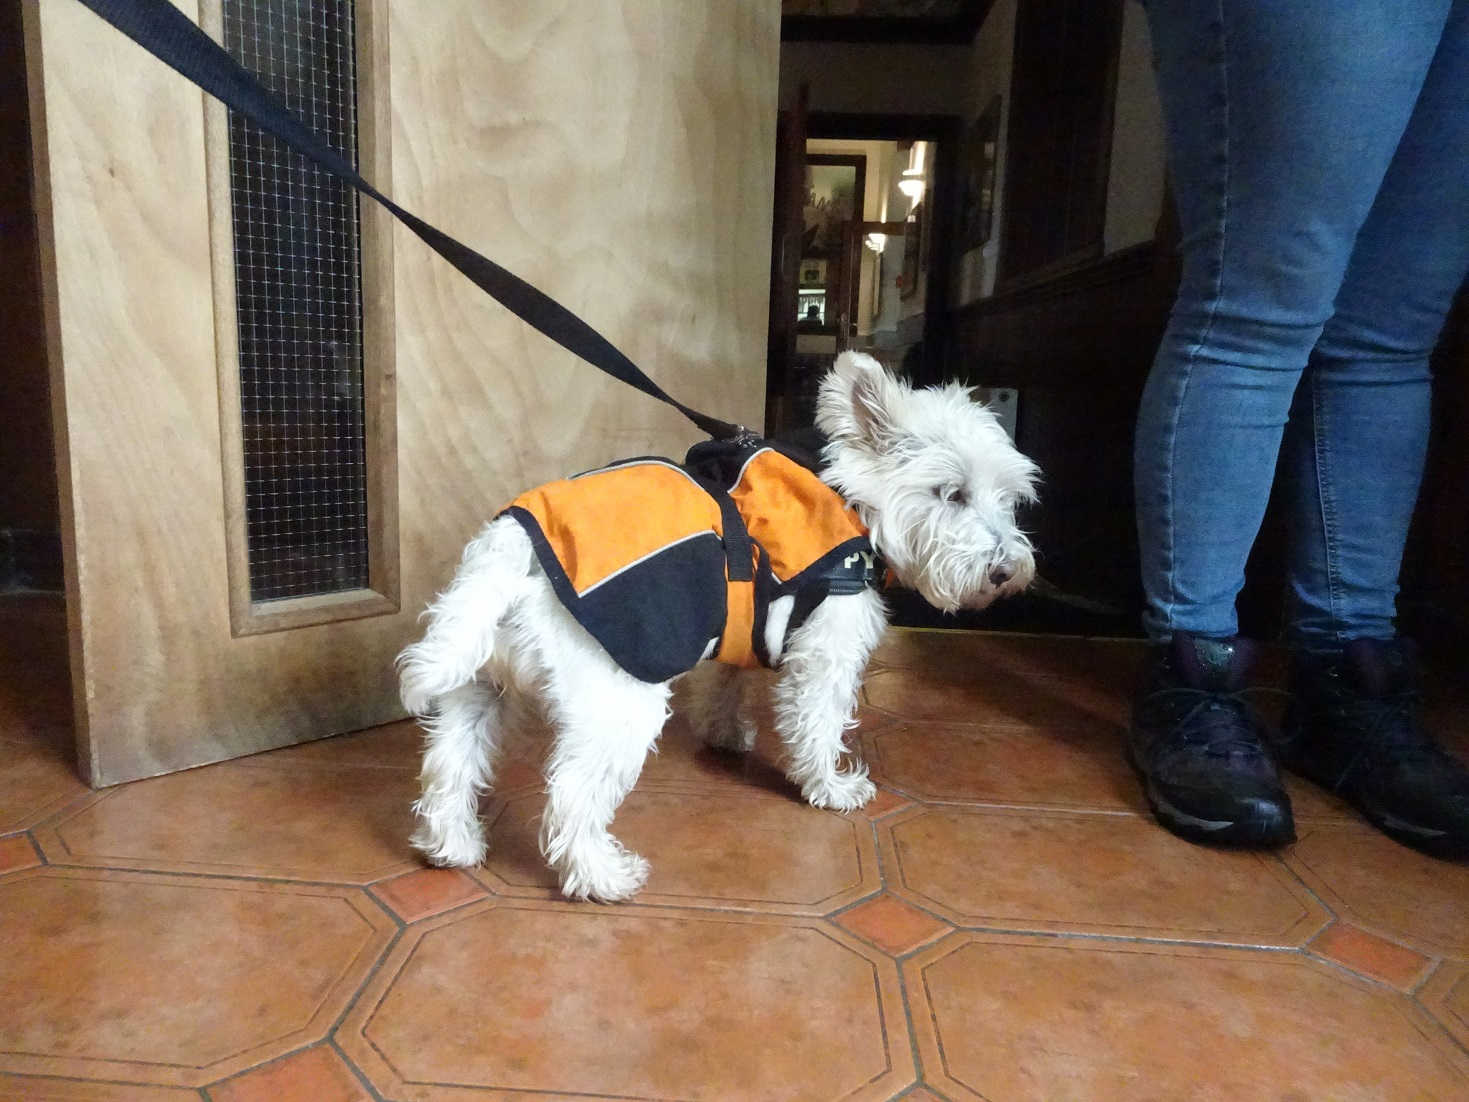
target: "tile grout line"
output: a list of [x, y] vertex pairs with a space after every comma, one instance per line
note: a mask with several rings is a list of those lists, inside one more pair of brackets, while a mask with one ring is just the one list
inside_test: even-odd
[[364, 1088], [372, 1102], [384, 1102], [385, 1096], [380, 1092], [367, 1075], [348, 1055], [341, 1047], [338, 1041], [335, 1026], [325, 1040], [324, 1044], [337, 1054], [349, 1070]]

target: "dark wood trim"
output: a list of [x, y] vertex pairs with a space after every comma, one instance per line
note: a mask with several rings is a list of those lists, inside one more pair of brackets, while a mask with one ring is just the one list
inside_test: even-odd
[[793, 108], [778, 113], [772, 230], [772, 247], [768, 326], [765, 431], [774, 432], [784, 426], [792, 401], [790, 367], [794, 357], [797, 324], [787, 305], [796, 302], [802, 223], [802, 194], [809, 95], [809, 85], [802, 82]]
[[1082, 262], [1070, 262], [1064, 270], [1048, 272], [1030, 279], [1016, 281], [989, 297], [975, 300], [958, 308], [955, 312], [957, 321], [1007, 313], [1029, 305], [1066, 297], [1088, 289], [1126, 281], [1155, 272], [1159, 262], [1158, 249], [1154, 242], [1149, 241]]
[[784, 16], [781, 21], [781, 41], [896, 44], [901, 43], [967, 45], [971, 43], [993, 6], [994, 0], [969, 0], [953, 18], [824, 16]]
[[958, 116], [943, 114], [854, 113], [839, 112], [810, 112], [807, 118], [807, 137], [811, 139], [887, 141], [905, 141], [918, 140], [941, 141], [947, 136], [948, 129], [958, 123]]
[[[1034, 130], [1038, 107], [1033, 98], [1040, 94], [1030, 64], [1036, 55], [1031, 48], [1050, 53], [1059, 47], [1046, 36], [1052, 16], [1044, 0], [1020, 0], [1016, 18], [1005, 161], [1004, 201], [1000, 211], [1000, 247], [997, 289], [1053, 278], [1103, 256], [1112, 133], [1115, 120], [1115, 95], [1123, 16], [1123, 0], [1102, 0], [1110, 10], [1096, 17], [1109, 17], [1106, 40], [1097, 45], [1104, 57], [1101, 86], [1080, 95], [1076, 88], [1044, 90], [1052, 95], [1051, 104], [1076, 109], [1095, 104], [1099, 115], [1094, 119], [1097, 156], [1090, 194], [1086, 196], [1087, 232], [1062, 256], [1017, 270], [1017, 260], [1015, 244], [1016, 228], [1023, 220], [1014, 197], [1022, 195], [1047, 205], [1062, 222], [1071, 217], [1073, 196], [1063, 181], [1059, 194], [1044, 194], [1055, 170], [1049, 167], [1040, 179], [1022, 177], [1022, 173], [1035, 168], [1020, 151], [1034, 148]], [[1079, 126], [1074, 133], [1085, 133]]]
[[1055, 278], [1003, 289], [996, 295], [966, 304], [953, 312], [955, 360], [951, 374], [971, 385], [1015, 388], [1018, 393], [1017, 444], [1042, 468], [1041, 504], [1024, 518], [1042, 555], [1042, 575], [1061, 590], [1120, 609], [1113, 630], [1135, 631], [1141, 606], [1132, 482], [1132, 445], [1138, 401], [1172, 305], [1175, 287], [1153, 243], [1144, 243], [1075, 267]]

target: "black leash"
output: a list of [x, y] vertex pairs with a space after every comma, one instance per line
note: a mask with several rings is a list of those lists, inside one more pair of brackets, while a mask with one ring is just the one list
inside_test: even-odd
[[754, 435], [739, 426], [713, 418], [674, 400], [595, 329], [547, 295], [464, 244], [397, 205], [371, 185], [357, 170], [271, 95], [257, 79], [168, 0], [79, 0], [83, 5], [160, 60], [252, 122], [385, 207], [436, 252], [498, 302], [550, 339], [608, 374], [677, 409], [702, 430], [718, 440]]

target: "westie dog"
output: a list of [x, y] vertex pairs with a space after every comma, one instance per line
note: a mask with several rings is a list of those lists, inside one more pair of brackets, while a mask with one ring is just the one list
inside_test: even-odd
[[720, 662], [692, 696], [693, 725], [711, 745], [748, 752], [757, 732], [739, 704], [738, 667], [762, 664], [776, 669], [775, 712], [788, 777], [812, 806], [844, 811], [861, 807], [876, 793], [862, 763], [848, 759], [843, 735], [853, 726], [863, 668], [887, 625], [878, 576], [883, 566], [941, 610], [977, 609], [1027, 586], [1035, 573], [1031, 545], [1016, 525], [1015, 509], [1033, 499], [1037, 467], [1014, 448], [995, 416], [959, 385], [913, 390], [867, 356], [844, 352], [820, 386], [816, 421], [828, 441], [819, 478], [772, 445], [708, 444], [693, 448], [683, 468], [665, 460], [635, 460], [528, 491], [488, 524], [467, 547], [451, 586], [430, 606], [426, 636], [399, 655], [402, 700], [427, 731], [414, 845], [435, 865], [476, 866], [487, 852], [478, 799], [490, 786], [498, 747], [521, 702], [538, 703], [554, 733], [545, 771], [547, 801], [541, 822], [540, 846], [568, 898], [619, 901], [634, 895], [648, 878], [648, 862], [625, 849], [607, 830], [668, 717], [672, 682], [705, 658]]

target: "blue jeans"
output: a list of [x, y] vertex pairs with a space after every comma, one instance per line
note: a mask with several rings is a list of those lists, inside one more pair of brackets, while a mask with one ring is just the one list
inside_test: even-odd
[[1135, 448], [1135, 487], [1148, 638], [1164, 642], [1176, 631], [1223, 638], [1237, 632], [1235, 604], [1279, 464], [1290, 535], [1288, 636], [1296, 646], [1324, 651], [1353, 638], [1391, 638], [1402, 551], [1424, 468], [1430, 405], [1429, 356], [1469, 265], [1469, 0], [1146, 0], [1181, 228], [1183, 281], [1142, 399]]

